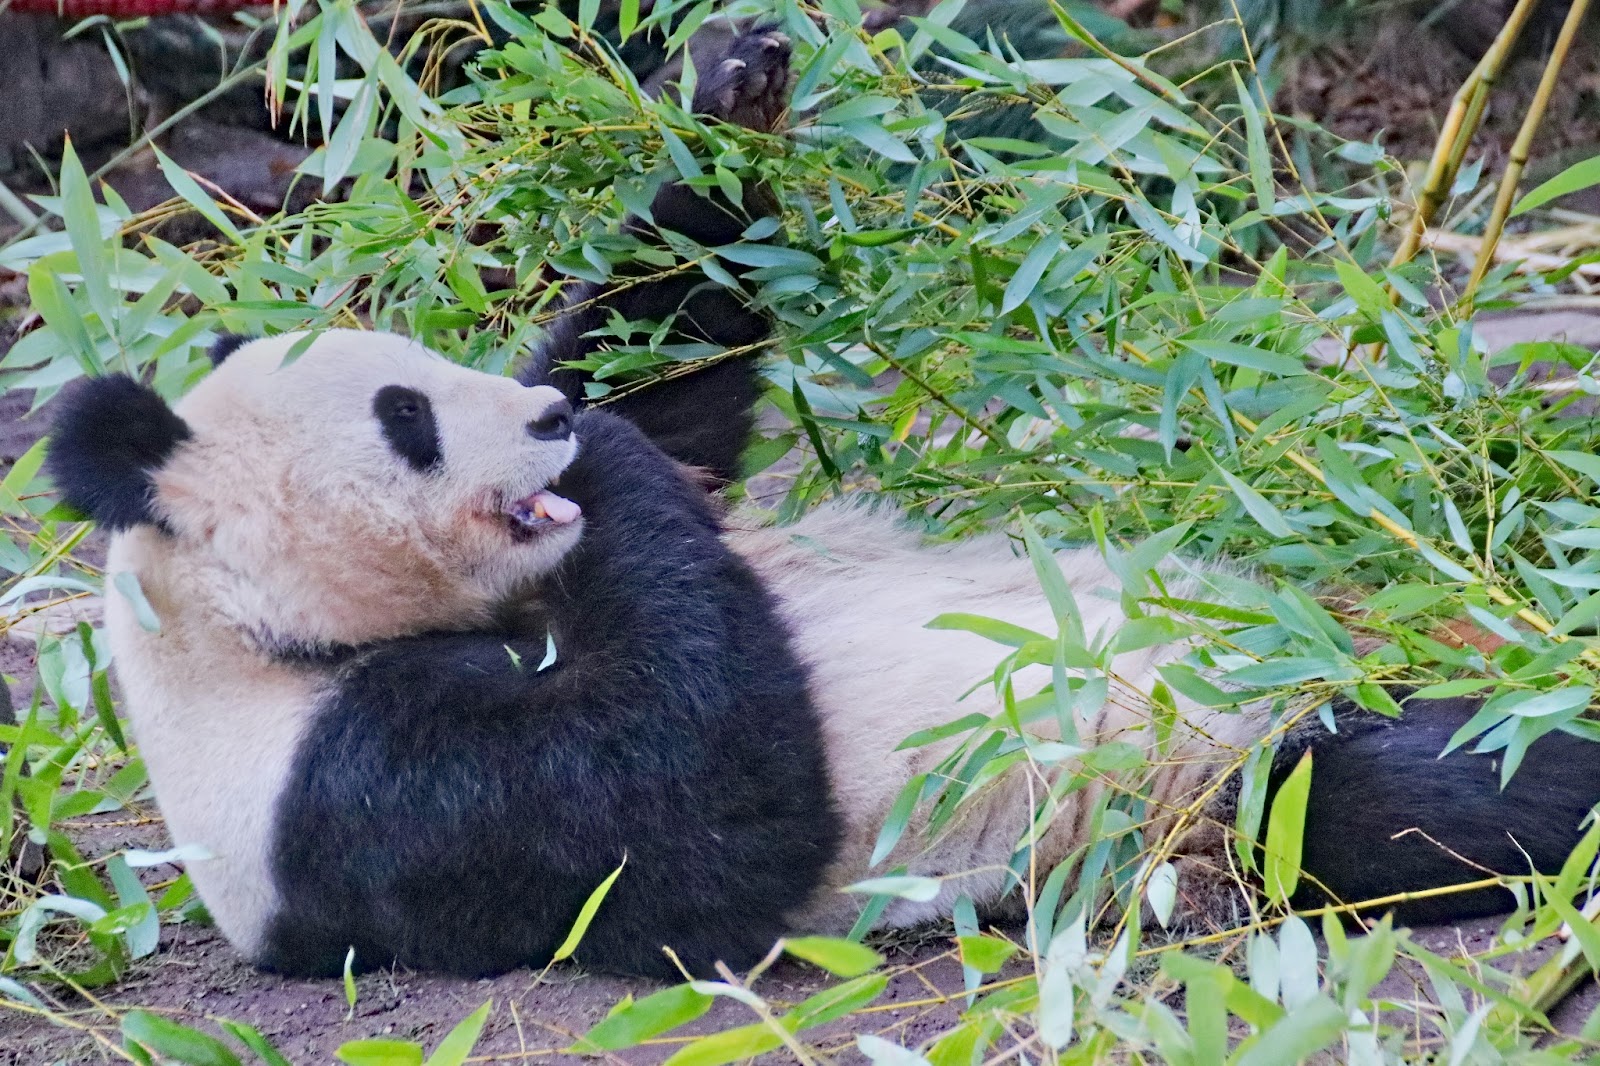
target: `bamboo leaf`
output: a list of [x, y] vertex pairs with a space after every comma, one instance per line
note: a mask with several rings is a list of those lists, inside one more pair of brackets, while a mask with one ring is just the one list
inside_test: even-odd
[[1511, 213], [1511, 217], [1526, 213], [1559, 198], [1600, 184], [1600, 154], [1572, 165], [1523, 196], [1515, 205]]
[[1217, 470], [1245, 510], [1263, 529], [1274, 536], [1285, 538], [1294, 536], [1293, 530], [1274, 506], [1240, 478], [1218, 465]]
[[231, 242], [237, 245], [244, 245], [245, 239], [229, 217], [186, 171], [157, 148], [152, 148], [159, 167], [167, 181], [177, 194], [214, 226]]
[[1269, 815], [1265, 847], [1264, 883], [1268, 896], [1283, 905], [1287, 904], [1298, 886], [1305, 819], [1312, 774], [1312, 752], [1308, 748], [1274, 796]]
[[571, 956], [577, 949], [610, 889], [622, 872], [627, 863], [626, 854], [621, 862], [587, 898], [567, 936], [552, 957], [551, 962], [559, 962]]
[[1251, 180], [1259, 212], [1270, 215], [1275, 202], [1274, 181], [1271, 159], [1268, 149], [1262, 116], [1251, 92], [1247, 89], [1236, 68], [1231, 68], [1236, 90], [1245, 121], [1248, 161]]
[[[492, 1000], [486, 1002], [456, 1025], [446, 1036], [427, 1060], [425, 1066], [462, 1066], [476, 1044], [492, 1007]], [[602, 887], [609, 887], [609, 882]]]
[[784, 940], [784, 950], [837, 976], [849, 978], [857, 977], [881, 965], [884, 961], [881, 955], [863, 945], [848, 940], [825, 937], [802, 937]]

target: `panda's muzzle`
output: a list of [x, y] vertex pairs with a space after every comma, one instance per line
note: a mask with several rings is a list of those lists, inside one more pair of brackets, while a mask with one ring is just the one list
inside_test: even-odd
[[572, 524], [581, 517], [581, 510], [577, 504], [544, 488], [523, 499], [511, 503], [506, 510], [507, 522], [514, 539], [521, 543], [525, 543], [547, 529]]

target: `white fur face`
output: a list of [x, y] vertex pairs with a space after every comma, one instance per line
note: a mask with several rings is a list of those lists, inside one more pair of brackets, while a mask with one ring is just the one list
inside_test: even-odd
[[[291, 360], [298, 336], [281, 336], [246, 343], [174, 407], [193, 434], [155, 474], [155, 509], [171, 529], [171, 564], [203, 573], [208, 600], [250, 639], [260, 645], [350, 643], [476, 623], [519, 585], [552, 569], [579, 538], [582, 521], [520, 529], [509, 511], [554, 481], [577, 454], [575, 438], [537, 439], [529, 426], [566, 404], [559, 392], [458, 367], [411, 340], [381, 333], [328, 330]], [[381, 395], [405, 397], [415, 433], [437, 445], [431, 462], [423, 464], [398, 447], [376, 408]]]

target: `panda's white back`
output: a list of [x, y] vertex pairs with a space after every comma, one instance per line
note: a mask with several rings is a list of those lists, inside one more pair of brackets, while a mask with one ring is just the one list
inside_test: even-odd
[[[833, 786], [848, 826], [828, 887], [798, 926], [839, 933], [854, 922], [862, 897], [841, 895], [839, 887], [904, 864], [910, 873], [949, 877], [939, 896], [928, 902], [893, 900], [875, 924], [880, 928], [912, 926], [947, 916], [957, 896], [967, 894], [981, 911], [999, 902], [1014, 882], [1005, 869], [1047, 784], [1018, 767], [991, 784], [935, 839], [927, 839], [914, 819], [894, 851], [874, 870], [868, 866], [877, 835], [900, 791], [914, 775], [931, 770], [960, 739], [896, 751], [906, 737], [975, 712], [991, 716], [1001, 709], [989, 677], [1008, 649], [966, 630], [926, 628], [937, 615], [957, 612], [990, 617], [1052, 636], [1058, 627], [1030, 562], [1002, 535], [987, 535], [948, 545], [929, 545], [891, 511], [845, 501], [821, 506], [790, 526], [737, 528], [726, 537], [776, 594], [803, 660], [811, 667], [815, 697], [827, 737]], [[1183, 705], [1188, 726], [1163, 761], [1179, 769], [1155, 775], [1152, 800], [1158, 808], [1200, 787], [1233, 762], [1237, 751], [1262, 737], [1264, 713], [1208, 714]], [[1143, 700], [1157, 678], [1156, 667], [1181, 657], [1188, 648], [1169, 644], [1124, 654], [1115, 663], [1118, 686], [1091, 729], [1098, 743], [1118, 737], [1152, 750], [1156, 741]], [[1120, 584], [1093, 548], [1060, 551], [1056, 558], [1073, 591], [1088, 635], [1113, 632], [1126, 620], [1117, 600]], [[1086, 819], [1102, 789], [1092, 786], [1067, 795], [1036, 855], [1044, 871], [1088, 838]], [[1034, 665], [1015, 674], [1019, 698], [1048, 682], [1048, 670]], [[1180, 578], [1173, 595], [1190, 593]]]

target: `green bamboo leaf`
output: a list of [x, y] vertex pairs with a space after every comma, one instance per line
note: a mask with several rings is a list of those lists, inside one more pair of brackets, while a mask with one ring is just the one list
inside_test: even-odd
[[1258, 210], [1264, 214], [1270, 214], [1275, 202], [1275, 185], [1271, 159], [1268, 149], [1262, 116], [1252, 94], [1248, 91], [1236, 68], [1231, 68], [1238, 98], [1245, 121], [1249, 170], [1253, 189], [1256, 197]]
[[61, 206], [64, 221], [90, 303], [106, 333], [117, 336], [119, 301], [113, 294], [110, 276], [112, 257], [106, 238], [102, 236], [97, 205], [86, 173], [69, 138], [65, 144], [60, 170]]
[[1019, 648], [1033, 641], [1049, 642], [1049, 638], [1034, 631], [998, 620], [960, 612], [951, 612], [939, 616], [926, 624], [925, 628], [943, 630], [964, 630], [1001, 644]]
[[20, 514], [25, 511], [22, 495], [42, 468], [48, 446], [48, 438], [41, 438], [17, 459], [4, 478], [0, 478], [0, 513]]
[[90, 336], [84, 323], [85, 315], [75, 299], [73, 294], [55, 271], [39, 265], [28, 272], [28, 291], [31, 304], [58, 337], [68, 342], [72, 353], [84, 374], [99, 376], [106, 374], [106, 368], [97, 346]]
[[640, 0], [621, 0], [619, 11], [619, 20], [618, 29], [621, 40], [626, 41], [633, 33], [638, 24]]
[[596, 1050], [617, 1050], [635, 1046], [643, 1041], [700, 1017], [711, 1007], [714, 997], [702, 993], [687, 985], [678, 985], [655, 992], [640, 1000], [622, 1004], [586, 1033], [571, 1049], [582, 1054]]
[[369, 73], [344, 111], [332, 136], [326, 143], [325, 154], [321, 164], [324, 195], [328, 195], [349, 174], [361, 147], [371, 134], [378, 104], [378, 88], [375, 74]]
[[1252, 747], [1245, 763], [1239, 773], [1241, 787], [1235, 819], [1234, 849], [1244, 869], [1250, 872], [1257, 872], [1259, 850], [1256, 845], [1264, 814], [1273, 754], [1271, 749], [1258, 744]]
[[353, 971], [355, 959], [355, 950], [352, 945], [347, 951], [343, 966], [343, 989], [348, 1008], [353, 1011], [356, 1005], [358, 993]]
[[1217, 470], [1245, 510], [1262, 528], [1275, 537], [1286, 538], [1294, 536], [1294, 531], [1274, 506], [1244, 481], [1218, 465]]
[[344, 1043], [334, 1053], [336, 1059], [351, 1066], [422, 1066], [424, 1053], [421, 1046], [414, 1042], [389, 1039], [363, 1039]]
[[1528, 212], [1566, 195], [1600, 184], [1600, 154], [1570, 166], [1554, 177], [1543, 183], [1522, 197], [1513, 207], [1511, 218]]
[[872, 151], [894, 162], [910, 164], [917, 162], [916, 156], [898, 139], [891, 134], [877, 121], [869, 118], [845, 123], [838, 127], [848, 136], [857, 141]]
[[909, 875], [901, 875], [863, 880], [845, 887], [844, 891], [861, 894], [894, 896], [917, 902], [928, 902], [936, 898], [942, 889], [942, 884], [937, 878]]
[[1564, 466], [1595, 481], [1600, 485], [1600, 456], [1584, 452], [1553, 450], [1545, 453], [1547, 457]]
[[852, 941], [827, 937], [804, 937], [784, 940], [784, 951], [841, 977], [855, 978], [883, 964], [883, 957], [875, 951]]
[[757, 1023], [703, 1037], [685, 1046], [666, 1059], [664, 1066], [719, 1066], [755, 1057], [777, 1049], [783, 1042], [782, 1038], [764, 1023]]
[[1031, 248], [1006, 286], [1002, 300], [1000, 314], [1004, 316], [1024, 304], [1032, 294], [1039, 281], [1054, 260], [1062, 245], [1062, 237], [1057, 233], [1051, 233]]
[[291, 1066], [287, 1059], [252, 1025], [224, 1019], [217, 1023], [232, 1036], [252, 1051], [268, 1066]]
[[[1081, 614], [1071, 587], [1061, 570], [1059, 561], [1039, 535], [1031, 519], [1023, 514], [1021, 524], [1026, 548], [1037, 578], [1065, 639], [1078, 648], [1083, 646], [1086, 638]], [[1019, 628], [1018, 636], [1028, 631]]]
[[995, 973], [1018, 951], [1017, 945], [1005, 940], [988, 936], [959, 936], [957, 940], [964, 965], [976, 968], [983, 973]]
[[140, 1045], [159, 1056], [164, 1060], [189, 1066], [240, 1066], [240, 1060], [228, 1047], [213, 1037], [146, 1011], [135, 1009], [124, 1016], [121, 1028], [126, 1043]]
[[1312, 775], [1312, 752], [1308, 749], [1279, 789], [1273, 800], [1269, 816], [1265, 849], [1264, 881], [1268, 897], [1286, 906], [1298, 886], [1306, 810]]
[[1390, 303], [1381, 286], [1352, 262], [1342, 258], [1334, 260], [1334, 267], [1346, 292], [1356, 303], [1363, 315], [1375, 322], [1380, 321], [1384, 313], [1390, 309]]
[[551, 962], [559, 962], [569, 957], [575, 952], [609, 890], [622, 872], [628, 860], [625, 854], [623, 860], [590, 895], [583, 905], [578, 916], [566, 938], [551, 958]]
[[1305, 1061], [1334, 1042], [1351, 1025], [1341, 1008], [1323, 996], [1295, 1009], [1245, 1047], [1234, 1061], [1234, 1066], [1284, 1066]]
[[694, 155], [675, 132], [664, 125], [660, 131], [664, 144], [673, 163], [680, 177], [686, 180], [703, 176], [703, 171]]
[[876, 866], [890, 855], [902, 836], [916, 807], [926, 781], [926, 774], [916, 774], [903, 786], [879, 832], [869, 863], [869, 869]]
[[245, 239], [229, 217], [186, 171], [157, 148], [152, 147], [157, 163], [168, 183], [179, 196], [221, 232], [228, 240], [237, 245], [246, 244]]
[[107, 861], [107, 872], [123, 908], [144, 907], [142, 915], [125, 930], [124, 934], [130, 958], [137, 959], [154, 954], [159, 941], [160, 927], [157, 912], [144, 887], [123, 855], [119, 853], [111, 856]]
[[1254, 346], [1229, 342], [1209, 340], [1186, 340], [1181, 342], [1184, 347], [1199, 354], [1212, 361], [1243, 367], [1281, 376], [1300, 376], [1309, 373], [1303, 360]]
[[455, 1026], [446, 1036], [427, 1060], [425, 1066], [462, 1066], [475, 1045], [492, 1008], [492, 1000], [486, 1002]]

